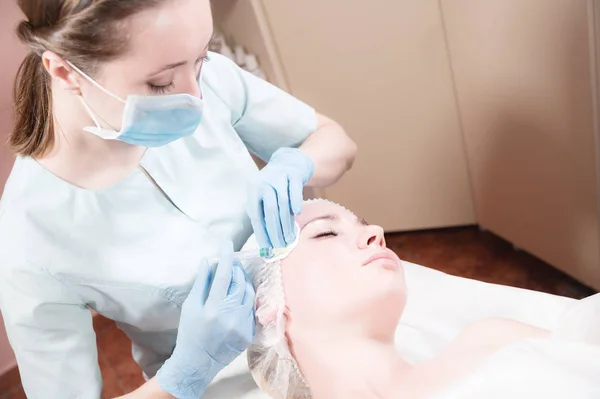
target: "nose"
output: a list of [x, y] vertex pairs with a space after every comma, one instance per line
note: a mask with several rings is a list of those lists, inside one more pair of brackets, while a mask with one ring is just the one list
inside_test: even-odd
[[187, 93], [198, 98], [202, 99], [202, 92], [200, 83], [194, 79], [190, 82], [189, 89], [190, 90], [186, 90]]
[[381, 247], [385, 248], [386, 246], [383, 229], [379, 226], [375, 225], [368, 225], [370, 226], [365, 226], [363, 231], [360, 235], [358, 245], [360, 249], [365, 249], [372, 246]]
[[186, 73], [186, 77], [182, 87], [182, 93], [185, 93], [194, 96], [198, 98], [202, 98], [201, 83], [197, 79], [197, 71], [193, 70], [189, 73]]

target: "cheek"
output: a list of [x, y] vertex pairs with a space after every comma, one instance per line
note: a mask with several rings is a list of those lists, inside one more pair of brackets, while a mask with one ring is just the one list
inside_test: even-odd
[[357, 267], [351, 264], [347, 254], [341, 251], [333, 251], [328, 254], [321, 254], [317, 259], [305, 259], [301, 263], [297, 257], [291, 259], [287, 258], [282, 271], [287, 305], [297, 317], [302, 314], [313, 318], [319, 315], [330, 317], [332, 313], [337, 313], [343, 307], [352, 300], [358, 285], [361, 284], [361, 276]]
[[[82, 88], [84, 96], [88, 103], [96, 114], [101, 124], [106, 127], [107, 124], [116, 129], [120, 129], [125, 104], [107, 93], [89, 83]], [[104, 65], [96, 78], [99, 84], [118, 97], [126, 101], [129, 95], [148, 94], [142, 91], [146, 88], [133, 86], [131, 77], [125, 76], [123, 70], [126, 68], [119, 62], [112, 62]]]
[[[126, 105], [102, 92], [99, 90], [95, 90], [97, 91], [85, 93], [84, 98], [91, 109], [94, 113], [100, 124], [104, 128], [113, 128], [117, 130], [120, 129], [122, 122], [122, 117], [125, 106]], [[81, 105], [81, 111], [88, 117], [88, 111]]]
[[103, 111], [102, 115], [106, 115], [105, 119], [114, 129], [120, 130], [122, 123], [122, 119], [125, 105], [115, 100], [111, 100], [109, 101], [105, 101], [106, 105], [104, 105]]
[[283, 267], [282, 273], [287, 306], [293, 310], [309, 309], [316, 303], [322, 301], [326, 291], [327, 272], [320, 264], [312, 262], [313, 263], [304, 263], [296, 267]]

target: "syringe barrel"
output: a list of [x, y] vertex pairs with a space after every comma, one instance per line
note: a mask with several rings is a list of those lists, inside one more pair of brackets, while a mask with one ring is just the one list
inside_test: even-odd
[[[262, 248], [258, 250], [249, 250], [234, 252], [233, 259], [239, 261], [246, 261], [255, 259], [261, 257], [265, 258], [269, 258], [273, 256], [273, 250], [270, 248]], [[210, 265], [215, 265], [219, 263], [220, 259], [217, 257], [212, 257], [207, 260]]]

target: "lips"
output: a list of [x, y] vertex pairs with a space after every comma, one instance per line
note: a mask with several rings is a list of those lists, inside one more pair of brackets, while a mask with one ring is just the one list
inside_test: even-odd
[[376, 253], [369, 257], [363, 264], [363, 266], [369, 265], [375, 262], [381, 263], [381, 265], [387, 268], [390, 268], [394, 270], [398, 269], [399, 265], [399, 259], [392, 250], [387, 249]]

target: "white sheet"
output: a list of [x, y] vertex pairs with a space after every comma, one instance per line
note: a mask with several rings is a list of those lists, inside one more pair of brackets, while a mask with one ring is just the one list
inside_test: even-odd
[[595, 399], [600, 397], [600, 338], [598, 334], [600, 325], [600, 293], [577, 303], [560, 317], [551, 339], [541, 339], [521, 341], [503, 348], [492, 355], [475, 371], [438, 394], [434, 399], [465, 399], [494, 398]]
[[[485, 283], [453, 276], [411, 263], [404, 262], [408, 291], [408, 303], [396, 334], [397, 348], [409, 362], [420, 362], [433, 356], [455, 336], [465, 326], [477, 320], [493, 317], [509, 318], [543, 328], [554, 330], [579, 301], [567, 298], [531, 291]], [[203, 399], [231, 398], [248, 399], [270, 399], [266, 395], [260, 392], [254, 383], [248, 369], [245, 353], [219, 374], [208, 389]]]
[[600, 399], [600, 346], [555, 339], [522, 341], [505, 347], [493, 354], [479, 367], [465, 378], [434, 396], [433, 399], [522, 399], [566, 399]]

